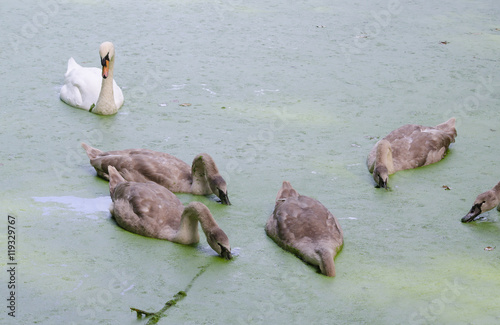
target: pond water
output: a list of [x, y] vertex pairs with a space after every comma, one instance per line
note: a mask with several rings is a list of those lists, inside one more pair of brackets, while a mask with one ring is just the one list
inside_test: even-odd
[[[16, 318], [9, 316], [7, 308], [1, 307], [0, 322], [27, 324], [146, 324], [147, 318], [138, 319], [129, 307], [156, 312], [183, 289], [188, 295], [165, 313], [158, 324], [491, 324], [500, 322], [500, 212], [492, 209], [481, 223], [461, 224], [460, 219], [468, 212], [477, 194], [493, 187], [500, 179], [499, 151], [500, 63], [500, 8], [497, 1], [373, 1], [369, 3], [317, 0], [293, 3], [286, 1], [84, 1], [2, 1], [0, 64], [1, 75], [0, 220], [2, 255], [1, 298], [8, 299], [7, 230], [9, 213], [16, 221]], [[103, 150], [146, 148], [167, 152], [189, 163], [198, 152], [210, 152], [227, 181], [232, 206], [221, 206], [209, 198], [180, 194], [183, 204], [196, 199], [206, 204], [228, 236], [236, 256], [231, 262], [220, 259], [209, 247], [202, 233], [199, 245], [185, 246], [143, 237], [124, 231], [109, 216], [108, 182], [97, 178], [79, 144], [83, 141]], [[345, 246], [335, 261], [338, 276], [329, 279], [278, 246], [264, 234], [264, 225], [274, 206], [274, 200], [283, 180], [288, 180], [302, 194], [319, 199], [339, 220], [345, 235]], [[400, 172], [390, 177], [391, 191], [376, 189], [365, 165], [366, 156], [379, 137], [406, 123], [434, 125], [456, 116], [458, 137], [443, 161], [423, 168]], [[66, 105], [58, 99], [69, 56], [84, 66], [99, 67], [98, 46], [107, 39], [116, 45], [115, 81], [122, 87], [126, 102], [117, 115], [104, 118]]]

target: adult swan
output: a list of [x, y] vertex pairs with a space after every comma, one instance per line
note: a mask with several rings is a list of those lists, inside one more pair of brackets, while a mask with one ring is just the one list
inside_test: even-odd
[[115, 53], [114, 46], [111, 42], [105, 42], [100, 45], [99, 52], [101, 60], [102, 70], [95, 68], [88, 68], [80, 66], [72, 57], [68, 60], [68, 67], [65, 76], [64, 84], [61, 89], [60, 96], [61, 100], [70, 105], [79, 108], [91, 111], [93, 113], [103, 115], [111, 115], [116, 113], [123, 104], [124, 98], [122, 91], [113, 79], [113, 73]]

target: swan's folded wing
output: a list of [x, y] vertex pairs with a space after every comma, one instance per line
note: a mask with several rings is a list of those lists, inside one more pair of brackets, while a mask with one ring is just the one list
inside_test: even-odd
[[68, 83], [63, 85], [60, 92], [60, 99], [69, 105], [76, 107], [81, 107], [83, 102], [81, 93], [79, 88], [76, 86], [72, 84]]
[[75, 64], [66, 72], [64, 84], [61, 90], [61, 94], [60, 96], [63, 101], [72, 106], [89, 110], [92, 104], [96, 103], [100, 92], [102, 80], [100, 69], [96, 68], [88, 68], [79, 66], [75, 61]]
[[[115, 190], [113, 196], [113, 200], [115, 203], [115, 212], [121, 216], [122, 221], [115, 217], [120, 225], [127, 230], [146, 236], [158, 238], [159, 233], [167, 224], [172, 228], [177, 229], [180, 222], [180, 218], [176, 218], [181, 215], [183, 209], [183, 205], [176, 196], [165, 188], [153, 182], [141, 183], [131, 182], [127, 182], [119, 185]], [[134, 225], [134, 230], [129, 229], [132, 224]]]
[[386, 137], [391, 143], [392, 153], [395, 171], [415, 168], [437, 162], [443, 158], [449, 146], [454, 140], [454, 134], [431, 127], [426, 127], [415, 125], [407, 125], [394, 131]]
[[329, 212], [321, 203], [314, 199], [304, 196], [287, 199], [276, 211], [278, 231], [278, 236], [285, 242], [291, 242], [306, 239], [308, 238], [312, 240], [323, 237], [328, 234], [327, 220]]

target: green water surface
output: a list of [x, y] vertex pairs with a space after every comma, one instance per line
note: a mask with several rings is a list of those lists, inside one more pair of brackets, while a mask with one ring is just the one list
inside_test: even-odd
[[[458, 1], [420, 2], [399, 0], [362, 2], [330, 1], [105, 1], [2, 1], [0, 12], [0, 195], [0, 296], [5, 306], [8, 295], [7, 215], [16, 217], [16, 318], [8, 316], [9, 309], [0, 306], [0, 322], [22, 324], [147, 324], [128, 308], [157, 311], [179, 291], [189, 289], [184, 298], [165, 312], [160, 324], [500, 324], [500, 212], [491, 210], [483, 221], [464, 225], [459, 220], [468, 212], [476, 196], [500, 181], [499, 161], [500, 121], [500, 8], [497, 1]], [[231, 206], [222, 206], [210, 198], [179, 194], [182, 203], [198, 200], [206, 204], [230, 240], [235, 257], [231, 262], [219, 258], [209, 247], [202, 233], [199, 245], [188, 246], [142, 237], [119, 228], [109, 215], [109, 183], [98, 178], [79, 144], [83, 141], [103, 150], [147, 148], [175, 155], [188, 163], [200, 152], [211, 153], [228, 183]], [[274, 200], [283, 180], [288, 180], [302, 194], [317, 198], [337, 217], [344, 231], [345, 246], [335, 260], [337, 276], [329, 279], [278, 246], [264, 234], [264, 225], [274, 206]], [[366, 156], [377, 140], [404, 123], [435, 125], [456, 116], [458, 137], [443, 161], [423, 168], [400, 172], [390, 177], [391, 192], [376, 189], [365, 165]], [[109, 39], [116, 47], [115, 80], [122, 87], [126, 102], [117, 115], [104, 118], [66, 105], [58, 99], [69, 56], [84, 66], [99, 66], [98, 44]]]

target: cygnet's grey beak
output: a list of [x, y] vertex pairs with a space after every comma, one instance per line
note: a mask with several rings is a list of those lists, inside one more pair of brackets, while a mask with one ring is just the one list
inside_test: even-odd
[[219, 244], [219, 245], [221, 248], [221, 254], [220, 252], [221, 257], [222, 257], [227, 260], [231, 260], [232, 259], [232, 255], [230, 250], [223, 246]]
[[378, 183], [376, 187], [383, 188], [387, 190], [388, 190], [387, 183], [387, 181], [384, 181], [380, 176], [378, 182]]
[[219, 193], [218, 197], [220, 198], [222, 204], [228, 205], [232, 205], [231, 204], [228, 197], [227, 193], [226, 193], [220, 189], [219, 188]]
[[465, 223], [473, 221], [477, 216], [481, 214], [481, 204], [479, 203], [472, 206], [472, 207], [468, 214], [461, 219], [461, 222]]

